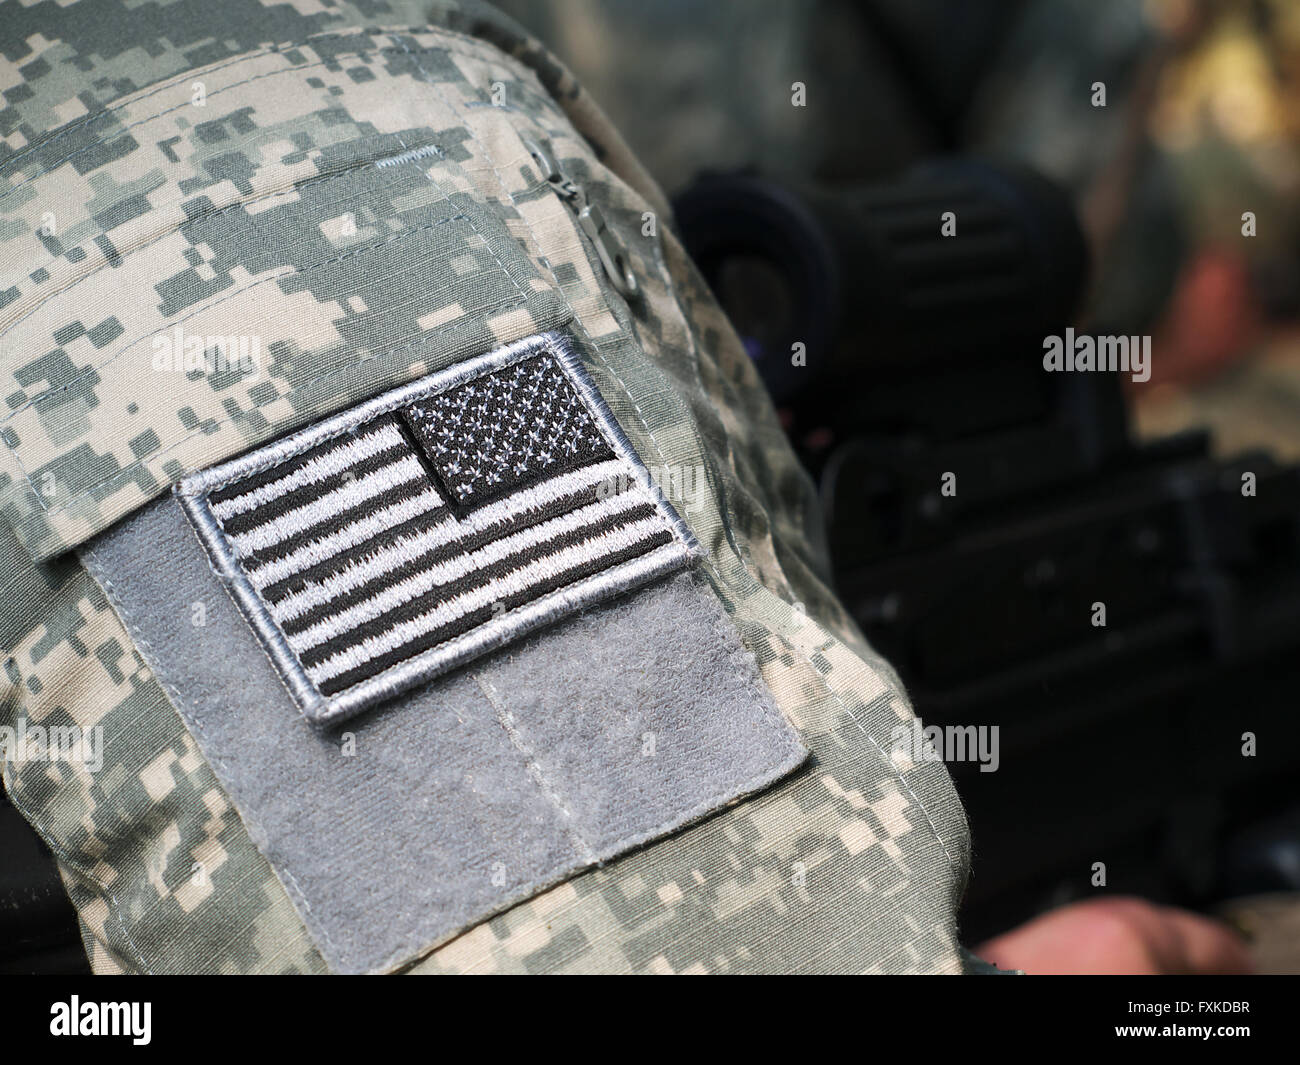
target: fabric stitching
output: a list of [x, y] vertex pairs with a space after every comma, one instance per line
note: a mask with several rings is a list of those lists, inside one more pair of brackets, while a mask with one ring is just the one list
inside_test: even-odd
[[[170, 113], [192, 105], [188, 100], [123, 126], [109, 138], [94, 141], [75, 150], [47, 169], [26, 178], [0, 193], [0, 201], [31, 182], [53, 172], [87, 150], [102, 146], [109, 139], [115, 139], [127, 134], [130, 130], [154, 121]], [[329, 65], [333, 58], [312, 63], [292, 66], [256, 75], [208, 93], [205, 98], [209, 99], [254, 81], [290, 74]], [[367, 55], [371, 50], [364, 49], [353, 53], [338, 53], [335, 55]], [[202, 78], [202, 71], [191, 71], [186, 77]], [[382, 54], [397, 50], [380, 48], [372, 50]], [[259, 58], [263, 55], [280, 53], [261, 53], [261, 55], [247, 56], [244, 60]], [[422, 54], [442, 50], [433, 48], [420, 50]]]
[[[330, 172], [292, 183], [288, 187], [247, 198], [240, 198], [225, 207], [188, 219], [122, 252], [89, 270], [61, 289], [42, 293], [40, 301], [0, 330], [0, 338], [6, 335], [42, 308], [50, 300], [64, 295], [83, 282], [109, 268], [117, 268], [137, 254], [199, 222], [209, 222], [231, 212], [283, 196], [290, 196], [306, 188], [343, 178], [372, 166], [383, 166], [384, 159], [360, 161]], [[8, 421], [53, 390], [47, 390], [10, 412], [3, 421]], [[153, 207], [157, 211], [183, 203], [186, 199], [182, 198]], [[59, 261], [63, 256], [53, 256], [39, 267], [44, 269]], [[379, 186], [379, 191], [386, 191], [398, 182]], [[77, 246], [84, 247], [93, 241], [87, 240]]]
[[[31, 153], [52, 144], [78, 129], [107, 116], [116, 114], [147, 98], [177, 87], [187, 79], [204, 77], [258, 58], [285, 53], [294, 49], [313, 46], [318, 42], [361, 36], [371, 37], [386, 36], [391, 39], [394, 30], [382, 28], [358, 28], [350, 32], [317, 34], [299, 41], [276, 43], [262, 49], [240, 55], [214, 66], [191, 68], [173, 75], [145, 93], [97, 112], [63, 129], [48, 140], [32, 144], [0, 165], [0, 170], [14, 165]], [[481, 41], [446, 27], [430, 27], [437, 32], [415, 31], [410, 34], [412, 39], [431, 38], [445, 40], [443, 45], [418, 50], [421, 55], [449, 49], [448, 45], [453, 42], [460, 46], [457, 50], [466, 57], [482, 58]], [[357, 56], [393, 50], [373, 47], [335, 53], [329, 58], [309, 66], [324, 65], [341, 56]], [[72, 156], [66, 156], [39, 174], [33, 175], [20, 184], [46, 175], [66, 163]], [[306, 69], [309, 65], [294, 65], [283, 70], [268, 73], [284, 73]], [[246, 80], [216, 90], [222, 92], [253, 79]], [[0, 199], [21, 186], [15, 185], [0, 194]], [[168, 112], [164, 111], [139, 121], [150, 121]], [[101, 146], [106, 140], [101, 139], [86, 147]]]
[[[298, 42], [286, 42], [235, 57], [216, 66], [193, 68], [177, 73], [142, 95], [97, 112], [67, 127], [46, 141], [35, 143], [5, 162], [5, 167], [16, 163], [27, 155], [51, 144], [74, 131], [100, 119], [119, 112], [142, 100], [177, 86], [187, 78], [208, 75], [258, 58], [309, 45], [314, 42], [355, 36], [375, 36], [387, 31], [359, 29], [354, 32], [315, 35]], [[336, 55], [365, 54], [363, 50], [354, 53], [336, 53]]]
[[[137, 460], [73, 495], [65, 502], [56, 507], [48, 507], [36, 489], [15, 445], [10, 442], [6, 434], [0, 432], [0, 438], [14, 457], [31, 493], [43, 511], [50, 515], [58, 514], [68, 509], [74, 501], [112, 481], [123, 477], [131, 470], [143, 467], [195, 437], [208, 431], [199, 427], [167, 446]], [[360, 365], [428, 341], [438, 336], [451, 335], [471, 325], [473, 321], [465, 321], [456, 326], [436, 332], [426, 332], [408, 341], [344, 363], [336, 368], [286, 392], [280, 399], [285, 399], [341, 372], [354, 369]], [[526, 304], [527, 298], [514, 277], [507, 272], [506, 277], [520, 290], [521, 295], [484, 310], [493, 314]], [[478, 230], [472, 218], [463, 214], [442, 221], [465, 220], [490, 250], [490, 243]], [[219, 425], [231, 423], [246, 415], [241, 412], [228, 418], [218, 419], [212, 424]], [[254, 285], [295, 275], [292, 273], [283, 273], [254, 282]], [[212, 303], [181, 320], [187, 320], [218, 304]], [[133, 344], [162, 331], [158, 330], [133, 342]], [[231, 298], [238, 293], [228, 293], [222, 300]], [[421, 229], [431, 228], [440, 222], [427, 225]], [[174, 328], [175, 323], [165, 328]]]
[[[121, 602], [114, 585], [98, 562], [92, 549], [82, 553], [88, 570], [100, 585], [133, 641], [138, 647], [154, 677], [172, 702], [175, 709], [187, 708], [187, 714], [181, 723], [183, 727], [192, 728], [206, 748], [205, 755], [215, 768], [229, 780], [231, 774], [226, 762], [212, 753], [211, 738], [199, 723], [199, 715], [195, 714], [189, 703], [158, 669], [158, 658], [150, 643], [143, 638], [140, 627], [135, 624]], [[307, 915], [312, 911], [293, 876], [286, 867], [284, 871], [292, 883], [285, 884], [286, 890], [301, 904]], [[319, 932], [331, 951], [337, 950], [326, 930], [320, 926]], [[278, 876], [280, 868], [268, 859], [268, 864]], [[222, 586], [230, 594], [225, 582], [219, 582]]]
[[506, 733], [511, 743], [524, 759], [526, 771], [546, 799], [565, 819], [565, 832], [579, 858], [587, 864], [595, 864], [598, 859], [578, 828], [572, 812], [545, 774], [533, 751], [525, 742], [515, 725], [513, 714], [507, 708], [494, 687], [481, 672], [474, 672], [474, 680], [495, 712], [498, 722]]
[[177, 324], [185, 322], [259, 286], [288, 277], [300, 276], [326, 266], [335, 265], [350, 257], [371, 252], [394, 242], [457, 220], [469, 221], [468, 216], [459, 214], [425, 224], [416, 229], [404, 230], [374, 244], [352, 249], [342, 254], [301, 267], [284, 267], [278, 272], [258, 279], [224, 294], [219, 298], [196, 309], [177, 322], [137, 337], [117, 350], [112, 356], [100, 363], [87, 367], [62, 385], [52, 387], [32, 397], [22, 406], [16, 409], [3, 420], [9, 422], [19, 414], [46, 399], [70, 389], [90, 375], [99, 373], [135, 346], [172, 328]]
[[[784, 643], [805, 662], [822, 687], [836, 702], [877, 751], [884, 765], [916, 805], [952, 869], [956, 870], [960, 867], [953, 857], [928, 810], [902, 772], [897, 769], [880, 744], [816, 667], [804, 649], [783, 639]], [[684, 321], [685, 314], [666, 270], [666, 263], [657, 257], [657, 264], [661, 270], [667, 290]], [[686, 332], [693, 356], [692, 361], [698, 380], [698, 363], [699, 355], [694, 336], [687, 323]], [[716, 490], [728, 515], [734, 518], [720, 480]], [[726, 525], [728, 540], [739, 555], [739, 545], [735, 543], [731, 533], [732, 522], [727, 520]], [[721, 575], [714, 573], [721, 581]]]
[[[236, 592], [240, 581], [240, 572], [226, 573], [220, 569], [218, 556], [206, 539], [200, 525], [204, 520], [217, 521], [208, 509], [199, 514], [186, 505], [187, 499], [178, 493], [178, 500], [189, 522], [190, 529], [208, 561], [209, 568], [238, 612], [244, 614], [245, 608]], [[274, 674], [294, 705], [299, 705], [299, 696], [293, 689], [285, 670], [279, 667], [264, 639], [260, 638], [254, 641], [270, 665]], [[292, 649], [286, 643], [283, 650], [293, 657], [301, 670], [301, 663]], [[258, 636], [262, 636], [259, 626], [255, 621], [253, 627]], [[257, 606], [262, 606], [259, 599]]]
[[106, 903], [125, 939], [134, 954], [131, 960], [138, 963], [146, 974], [154, 975], [154, 971], [145, 958], [144, 954], [136, 944], [122, 916], [123, 907], [110, 886], [80, 866], [62, 846], [59, 842], [54, 839], [43, 826], [37, 826], [33, 820], [32, 824], [48, 848], [73, 875], [91, 884], [106, 896]]
[[[712, 795], [679, 816], [668, 819], [649, 829], [618, 841], [610, 857], [620, 856], [638, 847], [662, 838], [671, 833], [685, 830], [718, 810], [722, 795], [734, 796], [726, 805], [742, 802], [754, 798], [756, 794], [791, 772], [809, 758], [806, 750], [799, 748], [794, 759], [770, 771], [758, 774], [734, 786]], [[548, 924], [554, 924], [560, 916], [583, 904], [585, 896], [578, 894], [573, 898], [548, 911]], [[493, 952], [499, 951], [502, 946], [501, 940], [494, 940], [492, 950], [482, 954], [479, 959], [467, 972], [487, 964]], [[459, 938], [480, 926], [483, 922], [463, 928], [453, 939]], [[598, 869], [603, 866], [604, 860], [593, 863]], [[561, 879], [558, 883], [568, 883], [572, 876]], [[542, 894], [547, 888], [543, 888], [530, 897]], [[438, 950], [437, 945], [428, 954]], [[788, 727], [782, 716], [782, 723]]]

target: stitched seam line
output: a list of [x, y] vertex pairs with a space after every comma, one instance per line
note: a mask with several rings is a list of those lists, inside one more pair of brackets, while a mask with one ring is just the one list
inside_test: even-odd
[[[75, 500], [96, 490], [109, 482], [125, 477], [131, 470], [144, 467], [198, 435], [208, 431], [199, 427], [171, 444], [137, 460], [70, 497], [57, 507], [48, 507], [35, 487], [16, 447], [0, 432], [0, 438], [14, 457], [25, 480], [29, 491], [46, 515], [52, 516], [68, 509]], [[470, 319], [451, 328], [435, 332], [426, 332], [408, 341], [345, 363], [289, 391], [279, 398], [286, 399], [339, 373], [353, 369], [362, 364], [426, 342], [438, 336], [450, 335], [475, 323], [475, 319]], [[505, 310], [527, 304], [527, 296], [512, 275], [506, 272], [506, 276], [520, 291], [520, 296], [483, 310], [481, 317], [489, 317]], [[472, 218], [466, 215], [459, 215], [420, 227], [424, 229], [457, 219], [466, 221], [488, 248], [491, 244], [479, 231]], [[215, 420], [215, 425], [227, 424], [246, 416], [245, 411], [227, 418]], [[301, 271], [293, 270], [252, 283], [257, 284], [293, 275]], [[175, 322], [133, 342], [137, 343], [180, 323]], [[182, 322], [217, 305], [213, 303], [180, 320]], [[226, 294], [220, 302], [235, 296], [239, 292]], [[404, 235], [419, 231], [404, 231]], [[501, 259], [493, 252], [499, 263]]]
[[[315, 42], [354, 36], [375, 36], [384, 31], [358, 29], [352, 32], [315, 35], [298, 42], [286, 42], [232, 58], [218, 65], [200, 68], [192, 68], [174, 74], [154, 88], [132, 99], [102, 110], [91, 115], [66, 128], [47, 140], [33, 144], [11, 158], [5, 165], [14, 164], [32, 152], [47, 146], [78, 129], [109, 115], [115, 114], [149, 97], [176, 87], [187, 78], [209, 75], [254, 59], [296, 48], [305, 47]], [[341, 55], [363, 53], [335, 53]]]
[[[157, 668], [159, 660], [150, 643], [142, 637], [139, 627], [132, 623], [130, 615], [123, 607], [112, 583], [91, 552], [85, 552], [86, 558], [95, 565], [86, 567], [100, 585], [130, 638], [137, 647], [157, 682], [172, 701], [174, 710], [178, 713], [182, 707], [189, 708], [189, 704]], [[215, 769], [230, 779], [231, 775], [225, 761], [211, 753], [211, 739], [198, 722], [198, 717], [191, 708], [186, 715], [181, 717], [182, 727], [193, 730], [201, 744], [208, 745], [203, 755]], [[292, 900], [301, 903], [301, 913], [305, 922], [310, 917], [311, 909], [296, 880], [286, 867], [284, 871], [289, 880], [288, 885], [281, 881]], [[336, 947], [322, 926], [318, 930], [331, 951], [337, 952]], [[243, 821], [244, 816], [222, 784], [222, 792]], [[279, 876], [280, 869], [263, 854], [274, 875]]]
[[595, 864], [598, 859], [576, 825], [573, 813], [552, 784], [547, 778], [531, 747], [526, 743], [516, 727], [513, 715], [504, 704], [494, 686], [479, 672], [475, 672], [474, 679], [495, 713], [498, 721], [511, 743], [524, 759], [526, 772], [551, 806], [559, 812], [565, 821], [565, 833], [579, 858], [587, 864]]
[[[32, 152], [47, 147], [71, 133], [102, 118], [118, 113], [147, 98], [177, 87], [188, 78], [198, 79], [258, 58], [285, 53], [290, 50], [313, 46], [318, 42], [362, 36], [369, 37], [386, 36], [392, 38], [393, 29], [359, 28], [345, 32], [322, 33], [297, 41], [279, 43], [232, 58], [216, 65], [192, 68], [176, 73], [145, 93], [97, 112], [62, 130], [47, 140], [32, 144], [6, 161], [0, 169], [13, 166]], [[415, 31], [409, 35], [415, 40], [426, 38], [454, 41], [461, 46], [460, 53], [481, 60], [483, 41], [446, 27], [429, 27], [435, 32]], [[318, 67], [342, 56], [359, 56], [384, 49], [362, 48], [355, 51], [333, 53], [332, 58], [309, 65]], [[53, 166], [25, 180], [31, 180], [49, 173], [66, 163], [71, 156], [66, 156]], [[208, 94], [208, 98], [245, 82], [238, 82]], [[444, 50], [444, 44], [437, 47], [418, 50], [423, 54]], [[308, 65], [302, 64], [271, 74], [306, 69]], [[20, 186], [14, 186], [0, 194], [1, 198]], [[166, 112], [160, 112], [141, 121], [148, 121]], [[102, 145], [106, 141], [102, 139], [87, 147]]]
[[[226, 206], [186, 220], [99, 264], [58, 290], [41, 293], [41, 298], [34, 306], [0, 330], [0, 337], [4, 336], [42, 308], [50, 300], [64, 295], [83, 282], [109, 268], [117, 268], [137, 254], [199, 222], [209, 222], [231, 212], [280, 197], [293, 195], [308, 187], [346, 177], [369, 167], [381, 165], [382, 160], [365, 160], [322, 174], [291, 183], [288, 187], [246, 198], [240, 198]], [[5, 417], [6, 422], [54, 390], [48, 389], [44, 393], [32, 398]], [[153, 210], [160, 211], [184, 202], [184, 197], [156, 206]], [[63, 256], [54, 256], [44, 262], [39, 269], [44, 269], [59, 261]], [[399, 182], [395, 181], [378, 187], [378, 191], [387, 191]], [[78, 246], [83, 248], [94, 240], [81, 241]], [[107, 236], [105, 231], [98, 236]]]
[[353, 256], [367, 253], [422, 232], [456, 220], [471, 221], [462, 214], [447, 217], [412, 229], [404, 230], [374, 244], [352, 249], [339, 255], [302, 267], [288, 267], [276, 268], [279, 272], [273, 273], [226, 293], [182, 318], [136, 338], [120, 348], [111, 356], [102, 362], [85, 368], [63, 384], [51, 387], [29, 399], [27, 403], [13, 411], [4, 421], [10, 421], [19, 414], [43, 400], [68, 390], [89, 376], [104, 369], [137, 345], [255, 288], [273, 281], [308, 273], [323, 267], [337, 264]]
[[[152, 115], [142, 118], [123, 126], [110, 137], [94, 141], [75, 150], [62, 158], [55, 164], [37, 174], [27, 177], [0, 193], [0, 201], [31, 182], [53, 172], [84, 152], [125, 135], [132, 129], [151, 122], [170, 113], [193, 105], [187, 100]], [[374, 51], [380, 54], [397, 51], [397, 49], [363, 49], [349, 53], [337, 53], [336, 57], [312, 63], [297, 65], [252, 76], [206, 94], [205, 99], [209, 99], [254, 81], [303, 71], [329, 65], [337, 56], [346, 55], [362, 56]], [[264, 52], [257, 55], [243, 57], [242, 61], [277, 53]], [[443, 50], [439, 48], [420, 49], [423, 54]], [[200, 78], [202, 73], [195, 71], [185, 76]]]
[[[443, 51], [450, 52], [478, 60], [483, 60], [481, 48], [482, 42], [449, 29], [438, 27], [436, 33], [418, 33], [412, 34], [413, 39], [431, 37], [442, 41], [437, 47], [416, 49], [415, 54], [432, 54]], [[241, 57], [211, 70], [220, 70], [247, 60], [310, 44], [314, 41], [351, 36], [351, 34], [316, 35], [306, 41], [286, 43], [282, 45], [274, 46], [270, 49]], [[189, 77], [197, 77], [204, 73], [208, 68], [201, 70], [190, 70], [178, 76], [172, 83], [154, 91], [164, 91], [167, 87], [172, 87]], [[56, 165], [37, 175], [32, 175], [33, 179], [41, 177], [52, 172], [68, 160], [65, 158]], [[391, 35], [391, 31], [383, 30], [356, 31], [371, 36], [382, 34]], [[41, 145], [35, 145], [9, 160], [5, 165], [14, 162], [28, 151], [41, 147]], [[361, 50], [353, 53], [337, 53], [336, 55], [365, 55], [370, 50]], [[376, 51], [391, 52], [402, 50], [410, 54], [410, 49], [371, 49]], [[70, 128], [53, 138], [48, 143], [73, 130]], [[176, 200], [160, 206], [164, 208], [183, 201]], [[405, 148], [407, 147], [397, 134], [392, 134]], [[56, 261], [60, 257], [54, 257], [47, 261], [46, 266]], [[301, 65], [282, 72], [304, 69]], [[242, 145], [250, 142], [255, 138], [250, 138], [238, 143]], [[113, 109], [114, 112], [130, 105], [129, 103]], [[83, 120], [83, 124], [94, 119], [99, 115]], [[100, 112], [100, 116], [112, 112]], [[7, 193], [0, 193], [1, 198]], [[85, 242], [77, 246], [84, 246]], [[101, 140], [98, 144], [105, 143]]]
[[[758, 793], [796, 770], [810, 757], [806, 750], [798, 748], [794, 757], [772, 770], [760, 773], [732, 787], [728, 787], [676, 817], [664, 821], [652, 828], [621, 841], [607, 852], [607, 858], [612, 858], [660, 839], [670, 833], [688, 828], [716, 812], [721, 815], [723, 808], [747, 800], [762, 801]], [[544, 921], [549, 925], [583, 904], [586, 897], [578, 892], [575, 897], [549, 911]], [[502, 940], [494, 939], [489, 949], [481, 954], [464, 972], [471, 973], [482, 968], [504, 949]], [[459, 939], [481, 926], [482, 922], [461, 929], [452, 939], [436, 946], [422, 957], [429, 957], [451, 942]], [[843, 894], [848, 895], [859, 889], [855, 883]], [[594, 945], [608, 933], [601, 933], [591, 940]], [[778, 709], [782, 724], [787, 724]]]

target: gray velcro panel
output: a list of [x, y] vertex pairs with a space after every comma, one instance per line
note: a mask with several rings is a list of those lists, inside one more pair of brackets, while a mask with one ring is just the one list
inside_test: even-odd
[[670, 576], [565, 619], [362, 714], [332, 732], [314, 728], [302, 715], [207, 556], [175, 497], [150, 504], [99, 537], [82, 554], [229, 793], [255, 842], [271, 861], [331, 968], [348, 973], [390, 970], [520, 899], [639, 844], [669, 833], [779, 779], [802, 762], [806, 752], [779, 711], [710, 589], [691, 571]]

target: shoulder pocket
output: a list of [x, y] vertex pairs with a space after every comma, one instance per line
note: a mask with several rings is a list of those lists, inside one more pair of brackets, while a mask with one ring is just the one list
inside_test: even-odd
[[[464, 357], [564, 324], [573, 314], [537, 270], [459, 164], [466, 158], [456, 132], [418, 124], [379, 134], [366, 107], [383, 101], [372, 88], [352, 90], [338, 102], [310, 82], [329, 75], [312, 62], [295, 66], [278, 53], [255, 60], [286, 68], [259, 71], [260, 83], [233, 63], [210, 74], [206, 109], [165, 105], [172, 94], [185, 101], [190, 80], [142, 94], [139, 105], [125, 104], [121, 122], [135, 114], [137, 147], [122, 163], [147, 170], [146, 192], [72, 228], [67, 243], [28, 241], [10, 264], [0, 326], [5, 407], [0, 416], [0, 511], [35, 558], [49, 558], [100, 531], [186, 475], [372, 395], [444, 368]], [[29, 215], [32, 201], [70, 205], [81, 192], [85, 148], [68, 142], [70, 157], [24, 179], [17, 173], [0, 209]], [[349, 61], [374, 68], [409, 49], [378, 49]], [[279, 94], [269, 116], [249, 104], [272, 87]], [[397, 106], [384, 127], [400, 126], [403, 110]], [[209, 119], [196, 131], [193, 111]]]

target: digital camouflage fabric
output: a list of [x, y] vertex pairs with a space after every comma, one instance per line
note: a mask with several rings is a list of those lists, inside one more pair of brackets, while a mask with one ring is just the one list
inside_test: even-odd
[[[913, 714], [893, 672], [863, 641], [829, 589], [816, 500], [739, 341], [672, 234], [662, 197], [585, 94], [541, 46], [493, 11], [468, 5], [105, 2], [9, 4], [1, 9], [0, 236], [5, 250], [0, 290], [2, 620], [6, 653], [2, 726], [103, 727], [103, 764], [5, 760], [8, 793], [57, 854], [96, 971], [323, 972], [326, 968], [288, 897], [128, 633], [73, 549], [185, 476], [393, 387], [512, 341], [562, 326], [626, 435], [704, 548], [704, 572], [812, 757], [791, 777], [714, 817], [534, 897], [408, 960], [413, 972], [961, 971], [954, 918], [968, 868], [967, 827], [944, 766], [894, 752], [890, 733]], [[527, 145], [543, 143], [624, 245], [641, 292], [629, 300], [614, 290], [570, 209], [541, 172]], [[218, 358], [228, 337], [255, 339], [256, 365]], [[176, 357], [194, 336], [207, 356], [197, 363]]]

